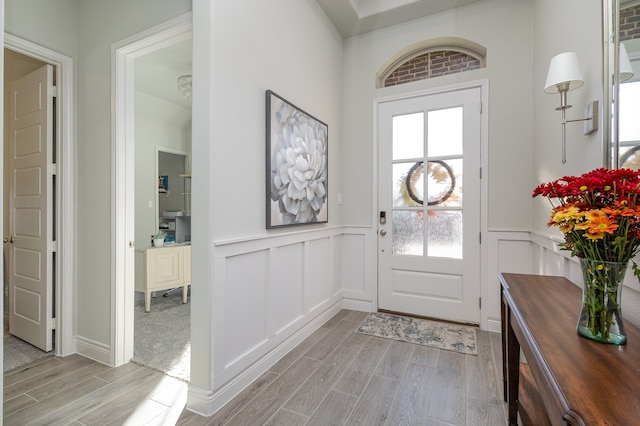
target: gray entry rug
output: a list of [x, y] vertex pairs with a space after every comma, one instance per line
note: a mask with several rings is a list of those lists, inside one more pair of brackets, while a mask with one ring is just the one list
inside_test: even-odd
[[472, 355], [477, 355], [476, 334], [476, 329], [473, 327], [427, 320], [400, 316], [383, 313], [370, 313], [365, 320], [355, 332], [365, 334], [427, 346]]
[[157, 297], [151, 299], [151, 309], [149, 313], [144, 312], [144, 293], [136, 292], [134, 332], [134, 353], [133, 362], [161, 371], [168, 375], [189, 382], [190, 374], [190, 351], [191, 347], [190, 334], [190, 297], [187, 304], [182, 304], [182, 288], [171, 292], [167, 297], [163, 297], [164, 291], [157, 292]]

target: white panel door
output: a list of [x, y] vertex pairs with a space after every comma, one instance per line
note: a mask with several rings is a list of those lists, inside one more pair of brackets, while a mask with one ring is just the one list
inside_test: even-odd
[[480, 136], [481, 92], [479, 87], [462, 90], [426, 95], [380, 103], [378, 107], [379, 161], [379, 309], [466, 323], [479, 323], [480, 265]]
[[10, 174], [9, 183], [10, 199], [9, 228], [10, 235], [4, 237], [9, 247], [9, 332], [45, 351], [52, 351], [53, 299], [52, 247], [52, 215], [47, 213], [52, 210], [52, 179], [48, 166], [52, 162], [53, 126], [53, 66], [47, 65], [10, 84], [9, 92], [9, 141], [10, 147], [9, 162]]

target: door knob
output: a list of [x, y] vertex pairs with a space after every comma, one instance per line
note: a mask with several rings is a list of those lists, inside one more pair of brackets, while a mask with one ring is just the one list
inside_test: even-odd
[[8, 238], [6, 237], [3, 239], [4, 243], [13, 243], [14, 241], [14, 237], [12, 236]]
[[381, 236], [385, 236], [387, 232], [385, 231], [387, 230], [384, 229], [380, 230], [380, 234]]

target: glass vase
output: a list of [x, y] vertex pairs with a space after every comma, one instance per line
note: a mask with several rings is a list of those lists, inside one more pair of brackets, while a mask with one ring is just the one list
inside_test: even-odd
[[576, 331], [582, 336], [594, 341], [617, 345], [624, 345], [627, 339], [621, 314], [621, 298], [622, 286], [626, 271], [628, 262], [611, 262], [588, 259], [581, 259], [581, 267], [583, 275], [583, 290], [582, 307]]

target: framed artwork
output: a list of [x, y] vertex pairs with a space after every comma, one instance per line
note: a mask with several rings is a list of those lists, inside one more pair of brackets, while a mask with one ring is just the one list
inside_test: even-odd
[[328, 126], [273, 92], [267, 89], [266, 96], [266, 223], [267, 229], [291, 226], [328, 222]]

